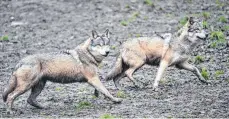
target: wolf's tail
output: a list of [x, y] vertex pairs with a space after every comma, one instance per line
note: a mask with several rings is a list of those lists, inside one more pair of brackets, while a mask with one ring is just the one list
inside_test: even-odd
[[122, 73], [123, 69], [123, 61], [121, 55], [121, 53], [117, 58], [114, 68], [111, 70], [105, 78], [106, 81], [110, 80], [114, 78], [121, 73]]
[[4, 103], [5, 102], [6, 102], [9, 92], [10, 94], [13, 90], [14, 91], [15, 88], [17, 84], [17, 79], [15, 75], [13, 74], [10, 79], [9, 81], [9, 85], [8, 86], [4, 91], [2, 95]]

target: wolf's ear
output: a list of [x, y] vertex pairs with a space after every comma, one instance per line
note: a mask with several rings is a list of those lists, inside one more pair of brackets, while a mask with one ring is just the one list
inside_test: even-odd
[[97, 32], [94, 30], [92, 30], [92, 36], [93, 38], [97, 38], [98, 36]]
[[108, 38], [110, 38], [110, 35], [109, 30], [108, 28], [105, 32], [105, 36]]

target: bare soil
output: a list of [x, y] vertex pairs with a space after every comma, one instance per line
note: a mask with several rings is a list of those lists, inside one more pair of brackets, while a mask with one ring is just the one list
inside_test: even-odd
[[[0, 93], [1, 95], [17, 62], [22, 58], [31, 54], [49, 52], [55, 52], [66, 49], [72, 49], [88, 38], [93, 29], [101, 33], [108, 29], [111, 31], [111, 37], [113, 49], [109, 56], [105, 58], [100, 68], [101, 77], [104, 77], [112, 67], [119, 48], [119, 42], [122, 42], [129, 38], [141, 36], [152, 36], [154, 32], [164, 33], [165, 32], [174, 32], [178, 29], [180, 20], [186, 16], [201, 14], [204, 12], [209, 12], [210, 16], [207, 21], [215, 30], [227, 25], [228, 23], [223, 23], [218, 20], [220, 16], [225, 16], [228, 21], [229, 8], [229, 4], [227, 0], [219, 0], [219, 2], [212, 0], [153, 0], [153, 5], [149, 6], [142, 0], [43, 0], [0, 0], [0, 36], [8, 35], [9, 41], [0, 41]], [[97, 98], [93, 97], [93, 88], [85, 83], [61, 84], [48, 82], [44, 90], [39, 96], [37, 100], [47, 108], [43, 109], [37, 109], [27, 104], [26, 100], [30, 92], [29, 91], [15, 100], [14, 107], [17, 113], [13, 115], [7, 115], [2, 99], [0, 97], [0, 117], [75, 117], [93, 117], [97, 118], [107, 115], [124, 118], [157, 117], [178, 117], [183, 118], [187, 117], [194, 118], [198, 117], [225, 118], [229, 118], [229, 88], [228, 84], [229, 78], [229, 48], [224, 45], [216, 48], [208, 47], [212, 40], [209, 38], [199, 43], [198, 47], [191, 53], [190, 61], [193, 61], [197, 55], [204, 57], [204, 61], [195, 65], [200, 69], [204, 67], [209, 71], [209, 80], [213, 85], [202, 84], [193, 73], [171, 67], [167, 70], [164, 78], [160, 83], [158, 92], [154, 92], [151, 88], [135, 88], [132, 83], [126, 78], [122, 79], [121, 83], [124, 88], [123, 95], [120, 95], [120, 91], [116, 90], [112, 81], [106, 82], [101, 78], [102, 82], [113, 95], [123, 97], [123, 102], [120, 104], [114, 104], [102, 95]], [[145, 65], [134, 74], [134, 78], [149, 84], [153, 83], [157, 69], [157, 67]], [[222, 70], [223, 74], [216, 76], [215, 71]], [[224, 36], [229, 37], [228, 31], [224, 31]], [[121, 24], [122, 20], [129, 21], [127, 24]]]

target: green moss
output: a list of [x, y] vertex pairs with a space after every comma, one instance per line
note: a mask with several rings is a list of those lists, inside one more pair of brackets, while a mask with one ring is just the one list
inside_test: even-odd
[[100, 116], [100, 119], [112, 119], [116, 118], [116, 117], [110, 114], [104, 114]]
[[224, 25], [226, 26], [223, 26], [222, 30], [227, 31], [229, 30], [229, 25]]
[[128, 5], [126, 5], [125, 8], [130, 8], [130, 6]]
[[140, 13], [138, 12], [134, 12], [132, 16], [135, 17], [139, 17]]
[[146, 17], [145, 15], [144, 20], [148, 20], [149, 19], [147, 15]]
[[90, 102], [84, 101], [80, 102], [79, 101], [78, 105], [75, 106], [77, 111], [79, 111], [86, 108], [93, 107], [93, 106]]
[[215, 47], [216, 47], [220, 44], [225, 44], [226, 42], [225, 37], [223, 32], [218, 30], [219, 31], [212, 31], [210, 35], [210, 39], [212, 39], [213, 40], [210, 46], [214, 48]]
[[118, 91], [116, 95], [117, 95], [118, 98], [126, 98], [126, 94], [122, 91]]
[[208, 22], [207, 21], [203, 21], [202, 24], [203, 28], [205, 28], [205, 29], [209, 27]]
[[60, 87], [56, 87], [55, 90], [58, 91], [62, 91], [64, 89]]
[[209, 78], [209, 74], [206, 68], [202, 68], [201, 73], [201, 74], [207, 81]]
[[202, 16], [206, 19], [210, 18], [210, 13], [208, 12], [204, 12], [203, 11]]
[[221, 0], [216, 0], [215, 3], [216, 3], [218, 7], [223, 7], [225, 4], [221, 2], [219, 1]]
[[218, 70], [215, 72], [215, 76], [216, 78], [224, 74], [224, 71], [222, 70]]
[[211, 42], [210, 47], [212, 48], [216, 48], [217, 46], [217, 42], [215, 41], [213, 42]]
[[227, 23], [227, 18], [224, 16], [220, 16], [218, 20], [223, 23]]
[[128, 22], [123, 20], [122, 22], [121, 20], [121, 25], [126, 26], [128, 25]]
[[192, 0], [188, 0], [188, 3], [191, 4], [192, 2]]
[[111, 48], [112, 49], [114, 49], [112, 50], [116, 49], [116, 46], [112, 45]]
[[141, 34], [136, 34], [137, 39], [139, 37], [141, 37]]
[[211, 40], [212, 39], [215, 39], [221, 41], [225, 41], [225, 37], [223, 32], [221, 31], [212, 31], [210, 35]]
[[153, 7], [154, 5], [155, 4], [151, 1], [153, 0], [145, 0], [144, 3], [148, 5]]
[[181, 18], [179, 22], [183, 27], [187, 22], [188, 20], [188, 17], [183, 17], [185, 18]]
[[2, 36], [0, 40], [4, 41], [8, 41], [9, 40], [8, 35], [3, 35], [5, 36]]
[[204, 57], [199, 55], [198, 54], [195, 58], [195, 61], [194, 62], [198, 64], [204, 61]]

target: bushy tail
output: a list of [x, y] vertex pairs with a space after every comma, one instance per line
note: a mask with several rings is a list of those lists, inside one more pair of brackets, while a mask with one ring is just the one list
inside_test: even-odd
[[9, 85], [8, 86], [4, 91], [2, 95], [3, 97], [3, 101], [6, 102], [9, 92], [10, 94], [13, 90], [14, 91], [15, 88], [17, 84], [17, 80], [15, 75], [12, 75], [10, 80], [9, 81]]
[[114, 78], [121, 73], [122, 73], [123, 67], [123, 63], [121, 55], [121, 53], [117, 58], [114, 68], [111, 70], [105, 78], [106, 81], [110, 80]]

